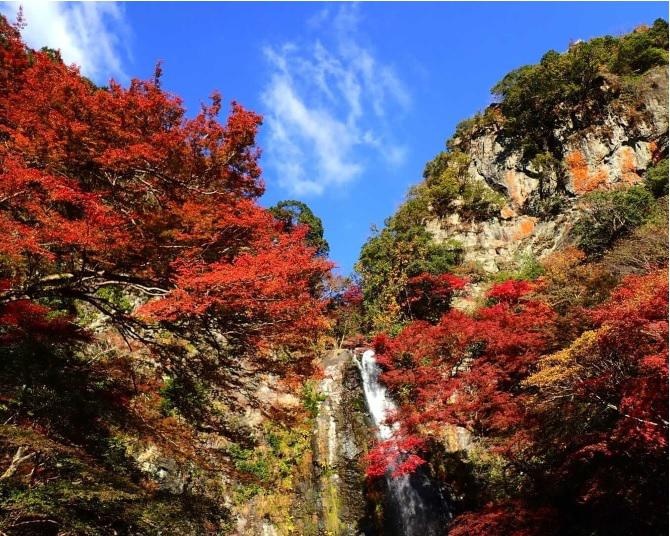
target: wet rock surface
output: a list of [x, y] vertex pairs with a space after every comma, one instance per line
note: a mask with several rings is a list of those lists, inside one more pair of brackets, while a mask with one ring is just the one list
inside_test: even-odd
[[314, 466], [320, 492], [321, 517], [319, 525], [321, 534], [360, 535], [366, 512], [366, 499], [364, 493], [364, 481], [361, 459], [371, 438], [362, 393], [359, 374], [352, 359], [354, 354], [348, 350], [338, 350], [329, 353], [324, 362], [324, 377], [320, 383], [320, 391], [323, 398], [316, 421], [314, 439]]

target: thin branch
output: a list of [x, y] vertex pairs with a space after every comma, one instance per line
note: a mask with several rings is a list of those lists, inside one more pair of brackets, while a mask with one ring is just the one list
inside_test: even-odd
[[26, 450], [26, 446], [20, 446], [17, 450], [12, 459], [9, 466], [6, 470], [0, 477], [0, 481], [8, 479], [15, 475], [19, 468], [22, 464], [36, 455], [35, 451], [24, 454]]

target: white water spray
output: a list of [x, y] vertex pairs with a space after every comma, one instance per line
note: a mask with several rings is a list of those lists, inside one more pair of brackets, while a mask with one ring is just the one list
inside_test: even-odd
[[385, 387], [380, 383], [379, 378], [381, 371], [375, 360], [375, 354], [373, 350], [368, 350], [363, 353], [360, 364], [360, 368], [363, 381], [364, 392], [369, 411], [376, 427], [379, 438], [383, 440], [390, 439], [398, 429], [397, 422], [390, 426], [386, 423], [387, 416], [397, 409], [395, 404], [389, 396]]
[[[430, 536], [434, 534], [444, 534], [444, 527], [442, 523], [434, 523], [439, 516], [437, 512], [432, 512], [430, 506], [416, 487], [409, 475], [394, 477], [387, 473], [386, 480], [389, 493], [389, 498], [397, 518], [394, 529], [397, 536]], [[399, 426], [397, 422], [389, 424], [387, 418], [396, 411], [397, 407], [386, 388], [379, 380], [381, 369], [375, 360], [375, 354], [373, 350], [367, 350], [362, 355], [361, 360], [357, 364], [361, 372], [364, 392], [369, 412], [377, 430], [379, 440], [391, 440], [398, 434]], [[424, 485], [431, 485], [424, 480]]]

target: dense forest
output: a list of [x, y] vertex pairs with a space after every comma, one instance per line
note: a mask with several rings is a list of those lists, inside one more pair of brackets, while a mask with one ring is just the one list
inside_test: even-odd
[[[321, 220], [302, 201], [286, 200], [266, 210], [258, 203], [264, 192], [257, 135], [263, 118], [234, 101], [222, 119], [223, 98], [217, 93], [191, 118], [179, 98], [162, 89], [160, 63], [151, 79], [98, 87], [51, 49], [33, 50], [21, 40], [22, 24], [0, 19], [0, 535], [131, 534], [373, 535], [383, 526], [382, 481], [423, 470], [448, 499], [450, 521], [443, 531], [453, 535], [662, 535], [668, 531], [668, 25], [663, 19], [626, 35], [573, 43], [565, 53], [549, 52], [538, 63], [512, 71], [491, 90], [496, 102], [459, 126], [395, 214], [364, 243], [354, 276], [334, 276]], [[388, 418], [398, 432], [384, 441], [354, 425], [366, 411], [360, 385], [346, 369], [365, 348], [374, 348], [382, 380], [398, 407]], [[327, 372], [340, 355], [348, 356], [336, 390]], [[327, 442], [342, 442], [350, 454], [344, 470]], [[335, 417], [325, 413], [333, 394], [348, 409]], [[357, 436], [342, 440], [329, 426]], [[348, 504], [360, 493], [361, 511]]]

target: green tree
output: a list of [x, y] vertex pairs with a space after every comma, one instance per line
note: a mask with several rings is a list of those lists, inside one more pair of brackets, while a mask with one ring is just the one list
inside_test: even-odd
[[595, 192], [584, 196], [581, 215], [575, 224], [573, 231], [580, 248], [590, 254], [599, 254], [606, 250], [615, 240], [626, 235], [645, 221], [649, 215], [652, 208], [654, 199], [652, 194], [642, 186], [634, 186], [628, 189], [600, 192]]
[[633, 79], [655, 66], [668, 64], [668, 23], [659, 18], [651, 28], [642, 26], [631, 33], [620, 37], [605, 36], [572, 44], [567, 52], [561, 53], [552, 50], [546, 53], [538, 64], [523, 66], [509, 73], [491, 89], [498, 102], [497, 106], [504, 117], [502, 122], [509, 147], [522, 149], [525, 161], [530, 161], [537, 153], [548, 152], [559, 155], [560, 140], [556, 139], [555, 130], [570, 119], [575, 128], [593, 123], [597, 118], [603, 106], [619, 95], [621, 78]]
[[646, 186], [656, 197], [668, 196], [668, 182], [669, 174], [668, 159], [664, 158], [655, 165], [647, 169]]
[[329, 251], [329, 244], [325, 239], [323, 225], [321, 219], [315, 215], [309, 207], [303, 202], [295, 200], [285, 200], [279, 202], [268, 210], [278, 219], [283, 221], [288, 231], [298, 225], [306, 225], [309, 229], [307, 235], [307, 241], [311, 246], [316, 248], [317, 254], [324, 257], [328, 255]]

